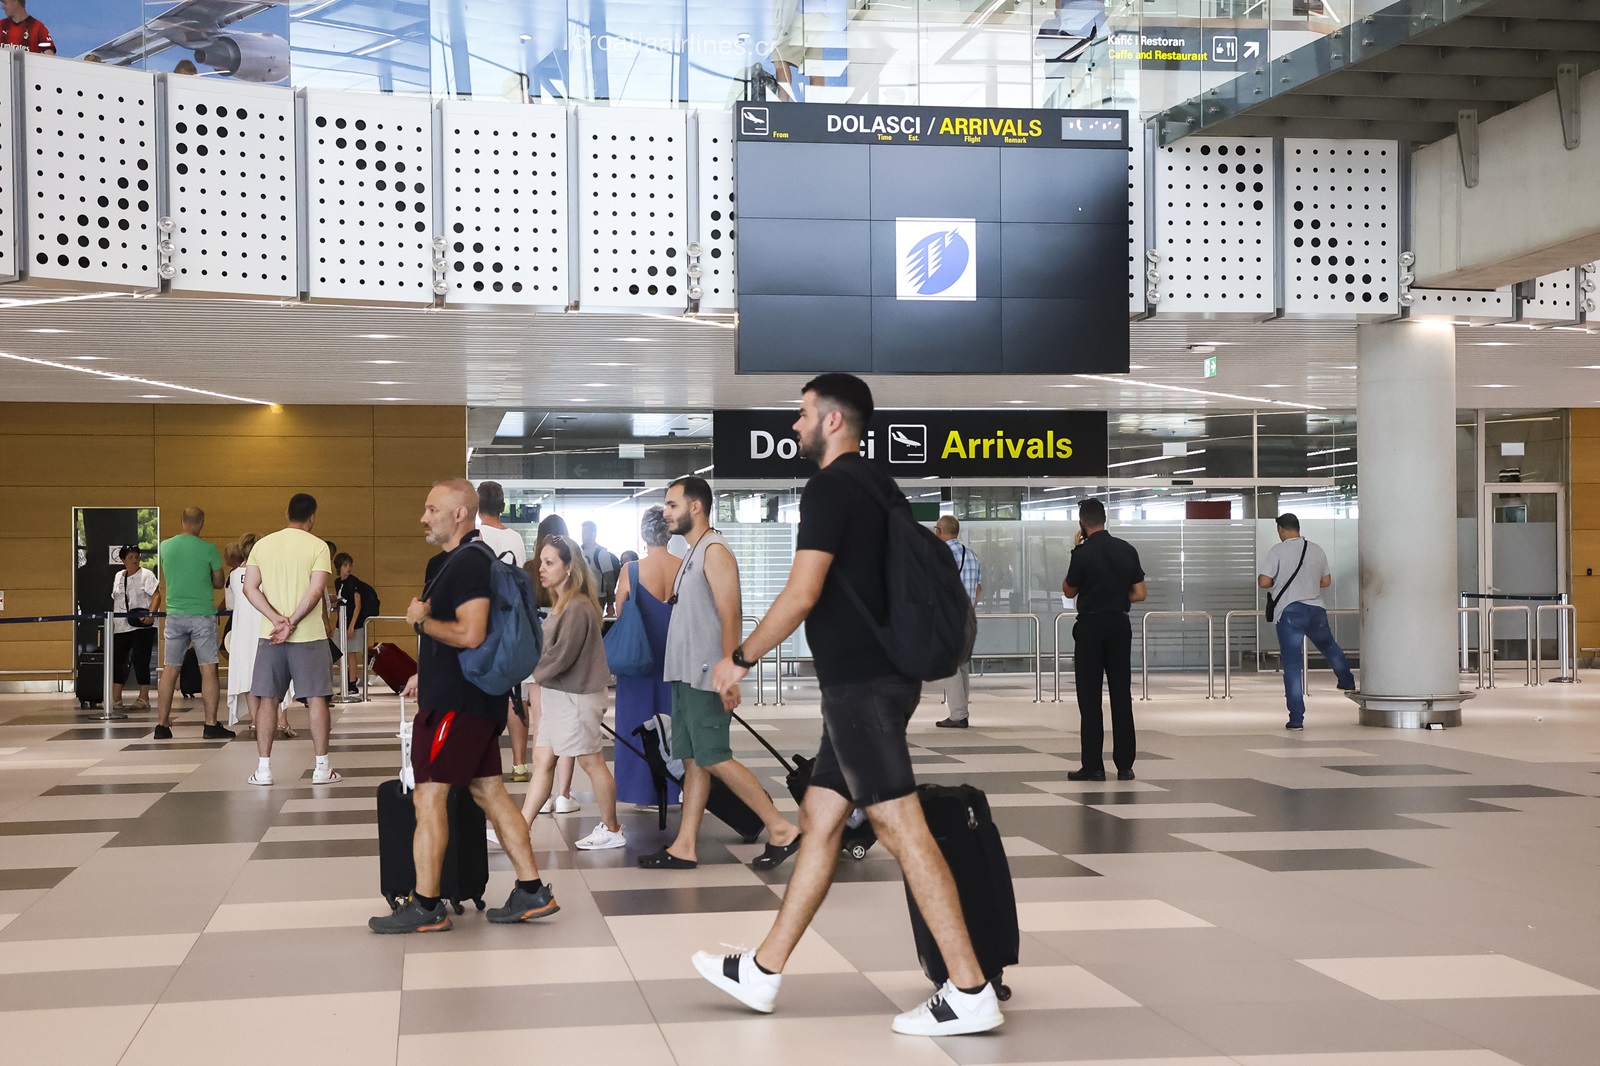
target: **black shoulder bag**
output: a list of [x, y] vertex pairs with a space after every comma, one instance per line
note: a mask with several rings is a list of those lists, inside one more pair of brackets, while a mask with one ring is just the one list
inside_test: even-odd
[[1265, 619], [1269, 622], [1275, 621], [1276, 608], [1303, 567], [1310, 542], [1303, 541], [1302, 554], [1298, 563], [1287, 582], [1283, 585], [1279, 595], [1275, 598], [1269, 593], [1264, 613]]

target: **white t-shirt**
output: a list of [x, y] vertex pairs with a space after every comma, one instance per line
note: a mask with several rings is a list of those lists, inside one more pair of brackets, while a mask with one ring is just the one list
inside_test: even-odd
[[[1270, 593], [1277, 603], [1276, 615], [1281, 617], [1282, 609], [1296, 602], [1303, 602], [1315, 607], [1325, 607], [1321, 594], [1321, 580], [1330, 573], [1325, 552], [1318, 545], [1299, 537], [1275, 543], [1269, 550], [1263, 564], [1263, 575], [1272, 578], [1274, 583]], [[1295, 572], [1297, 565], [1301, 569], [1287, 589], [1283, 586]], [[1304, 565], [1300, 565], [1303, 546], [1305, 550]]]
[[481, 524], [479, 531], [481, 539], [493, 549], [498, 556], [511, 551], [516, 566], [520, 567], [526, 562], [526, 548], [521, 534], [514, 529], [493, 527]]
[[124, 570], [118, 571], [113, 580], [112, 610], [118, 615], [113, 622], [113, 633], [126, 633], [145, 630], [150, 627], [137, 627], [126, 620], [126, 611], [136, 608], [149, 609], [160, 584], [156, 576], [150, 569], [139, 568], [130, 578]]

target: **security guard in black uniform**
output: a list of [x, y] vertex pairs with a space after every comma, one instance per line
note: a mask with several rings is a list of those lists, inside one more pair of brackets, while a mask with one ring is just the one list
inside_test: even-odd
[[1067, 774], [1069, 781], [1104, 781], [1106, 777], [1103, 755], [1104, 726], [1101, 705], [1101, 676], [1105, 676], [1109, 693], [1113, 731], [1113, 758], [1119, 780], [1133, 780], [1136, 745], [1131, 693], [1131, 645], [1130, 604], [1146, 600], [1147, 588], [1136, 548], [1106, 532], [1106, 512], [1103, 502], [1090, 497], [1079, 502], [1080, 528], [1062, 590], [1065, 597], [1076, 597], [1078, 617], [1074, 626], [1074, 674], [1079, 708], [1082, 751], [1080, 769]]

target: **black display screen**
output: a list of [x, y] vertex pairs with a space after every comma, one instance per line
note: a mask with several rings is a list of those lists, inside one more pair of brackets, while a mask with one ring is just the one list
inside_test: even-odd
[[1129, 239], [1127, 121], [1126, 112], [963, 109], [766, 103], [740, 105], [736, 116], [739, 304], [738, 367], [742, 373], [784, 372], [1047, 374], [1128, 372], [1129, 356], [1126, 269]]

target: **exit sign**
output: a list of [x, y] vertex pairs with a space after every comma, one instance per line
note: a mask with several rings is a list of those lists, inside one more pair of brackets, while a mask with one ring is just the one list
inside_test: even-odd
[[1204, 359], [1203, 366], [1203, 377], [1207, 379], [1216, 377], [1218, 372], [1218, 361], [1216, 356], [1209, 356]]

